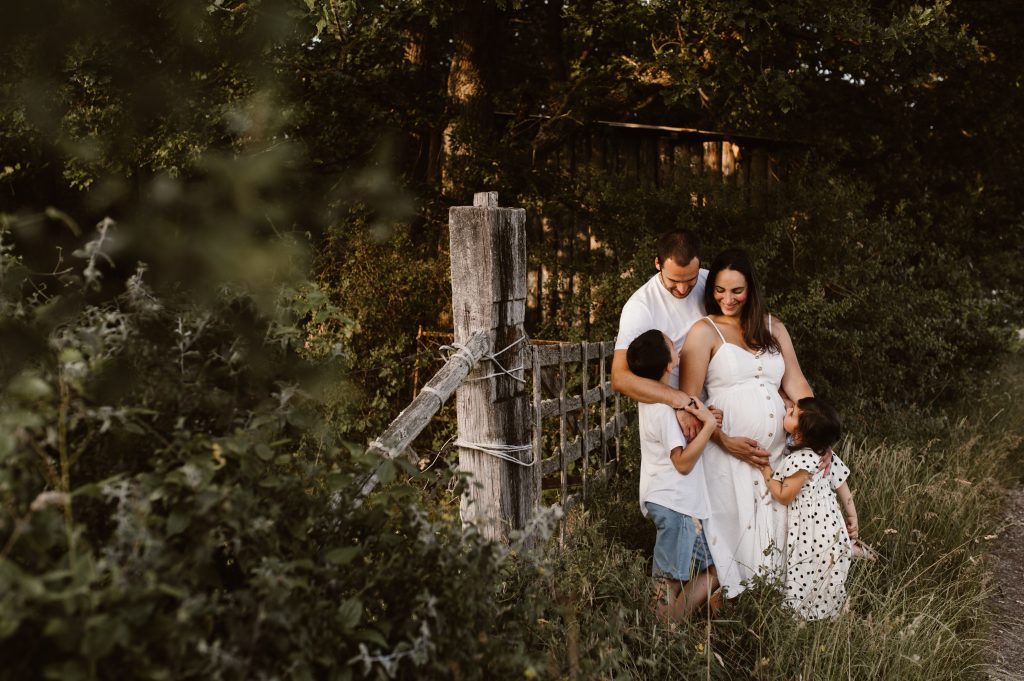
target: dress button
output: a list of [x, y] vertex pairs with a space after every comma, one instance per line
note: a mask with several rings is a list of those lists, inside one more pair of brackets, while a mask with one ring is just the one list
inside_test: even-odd
[[772, 413], [770, 413], [769, 416], [769, 418], [774, 418], [774, 414]]
[[771, 398], [770, 396], [766, 396], [766, 400], [770, 400]]
[[769, 433], [768, 436], [771, 437], [773, 436], [773, 433]]

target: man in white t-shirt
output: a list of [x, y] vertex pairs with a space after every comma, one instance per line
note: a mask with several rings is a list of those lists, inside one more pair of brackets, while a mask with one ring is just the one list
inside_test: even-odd
[[[680, 410], [689, 403], [690, 396], [679, 390], [679, 368], [674, 369], [668, 384], [638, 376], [629, 369], [626, 357], [627, 346], [640, 334], [651, 329], [658, 329], [670, 338], [678, 355], [691, 325], [705, 315], [703, 298], [708, 270], [700, 268], [700, 241], [691, 231], [675, 230], [664, 234], [658, 239], [655, 261], [656, 273], [628, 299], [622, 310], [611, 370], [612, 387], [617, 391], [642, 403], [661, 403]], [[687, 431], [687, 437], [694, 437], [698, 425], [694, 419], [692, 433]]]

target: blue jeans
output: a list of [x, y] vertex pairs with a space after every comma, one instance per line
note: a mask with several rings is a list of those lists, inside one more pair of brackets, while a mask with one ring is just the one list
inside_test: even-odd
[[653, 521], [657, 529], [657, 533], [652, 570], [653, 577], [666, 577], [676, 581], [686, 582], [713, 564], [709, 549], [702, 529], [698, 532], [694, 519], [690, 516], [667, 508], [652, 502], [647, 502], [648, 517]]

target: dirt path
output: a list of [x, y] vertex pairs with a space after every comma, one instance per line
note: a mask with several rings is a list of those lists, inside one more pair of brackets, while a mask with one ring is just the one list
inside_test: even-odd
[[988, 673], [990, 679], [1009, 680], [1024, 680], [1024, 488], [1018, 487], [1011, 491], [1006, 506], [1007, 527], [1000, 537], [1000, 547], [997, 551], [994, 573], [994, 591], [990, 603], [995, 618], [991, 632], [993, 664]]

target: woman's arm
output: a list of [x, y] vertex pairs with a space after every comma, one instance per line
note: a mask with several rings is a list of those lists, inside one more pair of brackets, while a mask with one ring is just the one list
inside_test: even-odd
[[852, 493], [845, 482], [836, 489], [836, 493], [841, 507], [846, 518], [846, 524], [849, 536], [851, 540], [857, 539], [859, 535], [859, 529], [857, 512]]
[[807, 471], [801, 470], [788, 477], [781, 481], [773, 479], [771, 467], [767, 465], [760, 468], [767, 486], [774, 499], [787, 507], [799, 492], [807, 480], [811, 477], [811, 473]]
[[779, 344], [785, 363], [785, 368], [781, 384], [782, 389], [787, 397], [794, 402], [805, 397], [813, 396], [813, 392], [802, 371], [789, 333], [782, 321], [775, 317], [772, 326], [772, 332]]
[[707, 371], [713, 354], [715, 334], [707, 322], [699, 320], [690, 328], [680, 353], [680, 389], [690, 395], [700, 395], [706, 379]]

